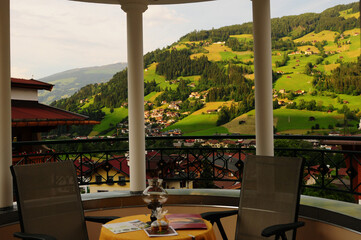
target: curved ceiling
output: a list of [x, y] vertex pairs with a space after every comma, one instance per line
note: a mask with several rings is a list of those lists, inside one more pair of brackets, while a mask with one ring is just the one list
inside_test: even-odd
[[138, 3], [144, 3], [148, 5], [154, 5], [173, 4], [192, 3], [201, 2], [212, 1], [214, 0], [136, 0], [138, 1], [130, 0], [70, 0], [72, 1], [85, 2], [94, 3], [113, 4], [123, 4], [135, 2]]

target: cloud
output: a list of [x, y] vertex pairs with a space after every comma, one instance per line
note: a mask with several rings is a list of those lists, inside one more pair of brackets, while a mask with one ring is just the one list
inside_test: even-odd
[[100, 5], [53, 0], [32, 0], [31, 3], [27, 0], [12, 1], [11, 12], [11, 37], [12, 71], [15, 74], [23, 74], [27, 71], [19, 71], [16, 69], [26, 69], [39, 78], [60, 71], [78, 67], [98, 65], [123, 61], [126, 61], [126, 32], [125, 15], [118, 5]]
[[[34, 77], [38, 78], [73, 68], [108, 64], [127, 60], [126, 41], [126, 15], [118, 5], [93, 4], [63, 0], [17, 0], [11, 2], [11, 49], [12, 71], [14, 77]], [[206, 30], [236, 24], [241, 24], [252, 20], [252, 1], [235, 0], [219, 0], [203, 3], [150, 6], [144, 14], [144, 53], [169, 45], [176, 41], [182, 36], [194, 30]], [[311, 11], [320, 11], [337, 4], [354, 2], [356, 0], [271, 0], [272, 17], [276, 17], [293, 14], [298, 14]]]
[[16, 66], [13, 66], [11, 70], [12, 76], [12, 77], [19, 78], [24, 78], [29, 79], [34, 77], [29, 69], [24, 68], [20, 68]]
[[190, 21], [190, 20], [185, 18], [179, 13], [176, 10], [168, 8], [164, 6], [149, 6], [147, 11], [144, 14], [144, 25], [146, 28], [149, 27], [156, 27], [162, 25], [167, 25], [171, 24], [178, 25], [191, 22]]
[[271, 0], [271, 7], [272, 17], [280, 17], [290, 15], [297, 15], [303, 13], [310, 12], [319, 13], [323, 11], [328, 8], [341, 4], [346, 4], [351, 3], [356, 1], [358, 0], [316, 0], [318, 1], [310, 0], [302, 0], [304, 1], [296, 0]]

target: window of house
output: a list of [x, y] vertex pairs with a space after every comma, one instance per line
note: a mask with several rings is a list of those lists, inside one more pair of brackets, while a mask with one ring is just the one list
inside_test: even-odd
[[186, 188], [186, 181], [180, 181], [180, 188]]

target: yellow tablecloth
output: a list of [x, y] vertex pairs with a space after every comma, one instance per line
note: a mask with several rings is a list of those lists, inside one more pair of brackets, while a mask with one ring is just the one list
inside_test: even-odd
[[[193, 238], [189, 235], [194, 235], [196, 240], [216, 240], [216, 238], [211, 224], [206, 220], [207, 229], [196, 229], [176, 230], [178, 234], [177, 236], [159, 237], [148, 237], [146, 233], [142, 230], [135, 231], [126, 233], [115, 234], [106, 228], [102, 226], [99, 240], [140, 240], [144, 239], [159, 240], [170, 240], [168, 239], [177, 240], [190, 240]], [[108, 223], [125, 222], [138, 219], [139, 220], [145, 222], [149, 221], [149, 216], [141, 215], [135, 215], [121, 218], [108, 222]]]

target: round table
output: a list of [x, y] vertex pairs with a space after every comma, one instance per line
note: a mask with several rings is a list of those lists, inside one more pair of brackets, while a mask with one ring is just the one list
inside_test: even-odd
[[[207, 226], [207, 229], [196, 229], [176, 230], [178, 235], [174, 236], [160, 237], [148, 237], [144, 230], [140, 230], [131, 232], [116, 234], [112, 233], [111, 231], [102, 226], [100, 235], [99, 240], [140, 240], [144, 239], [161, 240], [167, 240], [171, 239], [178, 240], [189, 240], [193, 239], [200, 240], [216, 240], [212, 225], [209, 221], [204, 220]], [[149, 216], [144, 215], [136, 215], [125, 217], [113, 220], [107, 223], [108, 224], [110, 223], [125, 222], [133, 220], [139, 220], [143, 222], [149, 221]], [[192, 238], [193, 235], [196, 238]]]

